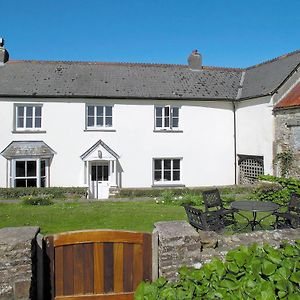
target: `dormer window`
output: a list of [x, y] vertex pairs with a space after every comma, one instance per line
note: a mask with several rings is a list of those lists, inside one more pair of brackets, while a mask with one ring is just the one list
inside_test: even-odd
[[156, 106], [155, 109], [155, 129], [158, 130], [178, 130], [179, 128], [179, 107], [171, 106], [167, 105], [169, 106]]

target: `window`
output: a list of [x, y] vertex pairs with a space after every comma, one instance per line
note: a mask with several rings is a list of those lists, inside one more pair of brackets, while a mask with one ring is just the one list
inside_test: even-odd
[[112, 126], [112, 106], [105, 106], [91, 105], [87, 105], [87, 106], [86, 120], [87, 128], [91, 129], [104, 128], [111, 128]]
[[108, 181], [109, 179], [109, 169], [108, 165], [104, 164], [106, 165], [93, 165], [91, 171], [91, 180], [94, 181]]
[[155, 107], [155, 128], [158, 130], [178, 130], [179, 126], [179, 107], [163, 106], [159, 106]]
[[162, 182], [179, 182], [180, 180], [180, 159], [175, 158], [177, 159], [154, 159], [154, 181], [155, 183]]
[[16, 125], [15, 123], [16, 130], [37, 130], [41, 129], [42, 115], [42, 106], [40, 105], [16, 105], [15, 107], [16, 111], [15, 116], [16, 114]]
[[12, 175], [13, 187], [46, 187], [46, 160], [41, 160], [15, 160], [13, 176]]

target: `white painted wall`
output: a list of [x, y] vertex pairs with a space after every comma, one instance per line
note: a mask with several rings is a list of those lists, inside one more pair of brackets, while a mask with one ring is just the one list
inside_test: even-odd
[[[115, 100], [96, 100], [100, 104], [114, 104], [113, 117], [114, 132], [98, 131], [85, 131], [85, 103], [95, 103], [95, 101], [74, 100], [67, 102], [63, 99], [52, 100], [48, 99], [27, 99], [26, 103], [43, 103], [42, 118], [42, 126], [46, 133], [12, 133], [13, 127], [13, 106], [17, 101], [0, 99], [0, 117], [1, 121], [0, 134], [0, 152], [12, 141], [31, 140], [42, 140], [57, 152], [52, 161], [50, 181], [51, 186], [84, 186], [84, 166], [80, 156], [100, 139], [104, 141], [108, 146], [120, 156], [120, 163], [123, 170], [122, 177], [122, 187], [150, 187], [153, 183], [152, 159], [158, 157], [182, 157], [182, 184], [190, 187], [195, 186], [226, 185], [234, 183], [234, 164], [233, 115], [231, 103], [220, 102], [190, 101]], [[156, 105], [181, 105], [180, 114], [180, 128], [183, 132], [154, 132], [154, 107]], [[0, 187], [6, 187], [6, 159], [0, 156]]]
[[240, 102], [236, 105], [237, 109], [236, 111], [237, 131], [236, 129], [237, 137], [237, 154], [253, 155], [264, 156], [264, 166], [265, 174], [272, 174], [272, 169], [273, 151], [272, 146], [274, 134], [273, 123], [274, 121], [272, 113], [273, 107], [271, 97], [266, 97], [258, 98]]

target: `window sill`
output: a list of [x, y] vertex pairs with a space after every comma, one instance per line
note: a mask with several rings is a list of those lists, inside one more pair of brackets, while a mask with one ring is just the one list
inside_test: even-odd
[[170, 183], [164, 183], [166, 184], [162, 183], [152, 184], [152, 187], [160, 187], [158, 188], [165, 187], [185, 187], [185, 185], [184, 184], [176, 183], [172, 183], [168, 182]]
[[166, 133], [183, 133], [183, 130], [177, 130], [163, 129], [154, 129], [153, 132]]
[[43, 134], [47, 132], [44, 130], [13, 130], [12, 133], [15, 134]]
[[116, 132], [116, 129], [112, 128], [94, 128], [96, 129], [90, 128], [92, 129], [84, 129], [84, 132]]

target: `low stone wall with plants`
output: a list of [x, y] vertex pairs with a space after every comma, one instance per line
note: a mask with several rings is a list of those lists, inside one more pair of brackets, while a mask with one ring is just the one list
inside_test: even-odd
[[200, 268], [205, 263], [209, 262], [215, 257], [223, 260], [229, 250], [235, 249], [241, 245], [249, 245], [256, 243], [261, 245], [266, 244], [276, 247], [278, 247], [285, 241], [293, 242], [300, 239], [300, 229], [286, 229], [265, 231], [256, 231], [249, 233], [244, 233], [227, 236], [208, 231], [199, 231], [199, 233], [190, 225], [184, 221], [175, 221], [171, 222], [161, 222], [155, 223], [155, 231], [158, 236], [158, 261], [159, 277], [163, 277], [172, 281], [178, 280], [178, 271], [180, 267], [184, 266]]
[[14, 227], [6, 228], [0, 229], [0, 300], [19, 300], [36, 299], [37, 292], [36, 289], [36, 242], [36, 237], [39, 231], [38, 227]]

